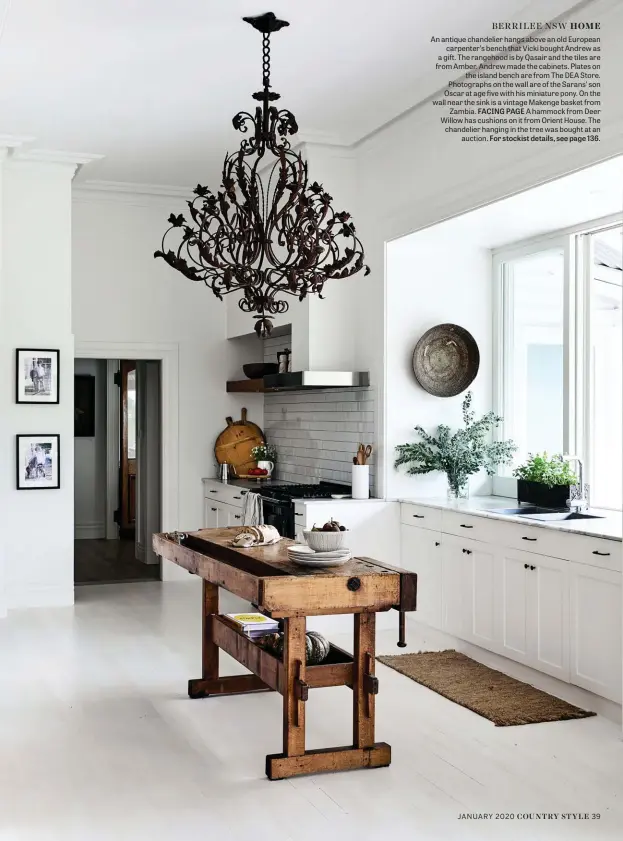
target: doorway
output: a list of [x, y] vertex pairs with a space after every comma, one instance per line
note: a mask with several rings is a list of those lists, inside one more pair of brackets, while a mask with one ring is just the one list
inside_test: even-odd
[[159, 360], [122, 360], [79, 358], [75, 360], [75, 518], [74, 579], [75, 585], [151, 581], [160, 579], [160, 561], [151, 550], [151, 534], [161, 529], [161, 445], [161, 365]]

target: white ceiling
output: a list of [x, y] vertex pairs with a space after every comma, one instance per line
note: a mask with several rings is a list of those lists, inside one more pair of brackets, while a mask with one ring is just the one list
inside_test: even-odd
[[236, 111], [253, 106], [250, 94], [261, 86], [261, 36], [240, 19], [270, 9], [292, 25], [273, 36], [273, 89], [283, 94], [282, 104], [296, 114], [303, 136], [350, 144], [371, 132], [434, 92], [447, 80], [433, 70], [437, 49], [430, 37], [489, 34], [492, 20], [549, 20], [574, 5], [574, 0], [383, 0], [280, 0], [259, 6], [252, 0], [0, 0], [0, 134], [32, 136], [38, 148], [103, 154], [104, 159], [85, 168], [78, 178], [176, 185], [215, 181], [226, 150], [236, 148], [237, 136], [230, 125]]

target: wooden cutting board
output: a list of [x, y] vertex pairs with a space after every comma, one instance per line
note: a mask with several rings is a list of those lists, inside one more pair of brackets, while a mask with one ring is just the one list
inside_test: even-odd
[[216, 441], [215, 448], [215, 454], [218, 464], [226, 463], [234, 467], [238, 476], [247, 474], [249, 469], [256, 466], [256, 462], [250, 451], [256, 446], [265, 444], [265, 437], [263, 432], [257, 424], [247, 420], [247, 409], [243, 408], [241, 412], [241, 420], [234, 422], [231, 417], [226, 417], [227, 425], [226, 429], [221, 432]]

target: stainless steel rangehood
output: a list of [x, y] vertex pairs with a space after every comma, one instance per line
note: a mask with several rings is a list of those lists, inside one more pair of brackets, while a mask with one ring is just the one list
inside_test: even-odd
[[268, 375], [264, 376], [264, 391], [273, 391], [298, 390], [330, 388], [363, 388], [369, 386], [369, 372], [333, 371], [315, 371], [302, 371]]

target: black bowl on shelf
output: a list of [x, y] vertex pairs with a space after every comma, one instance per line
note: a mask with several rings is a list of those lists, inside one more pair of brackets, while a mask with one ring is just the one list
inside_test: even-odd
[[243, 371], [246, 377], [250, 379], [257, 379], [262, 378], [267, 375], [278, 373], [278, 363], [250, 363], [243, 365]]

